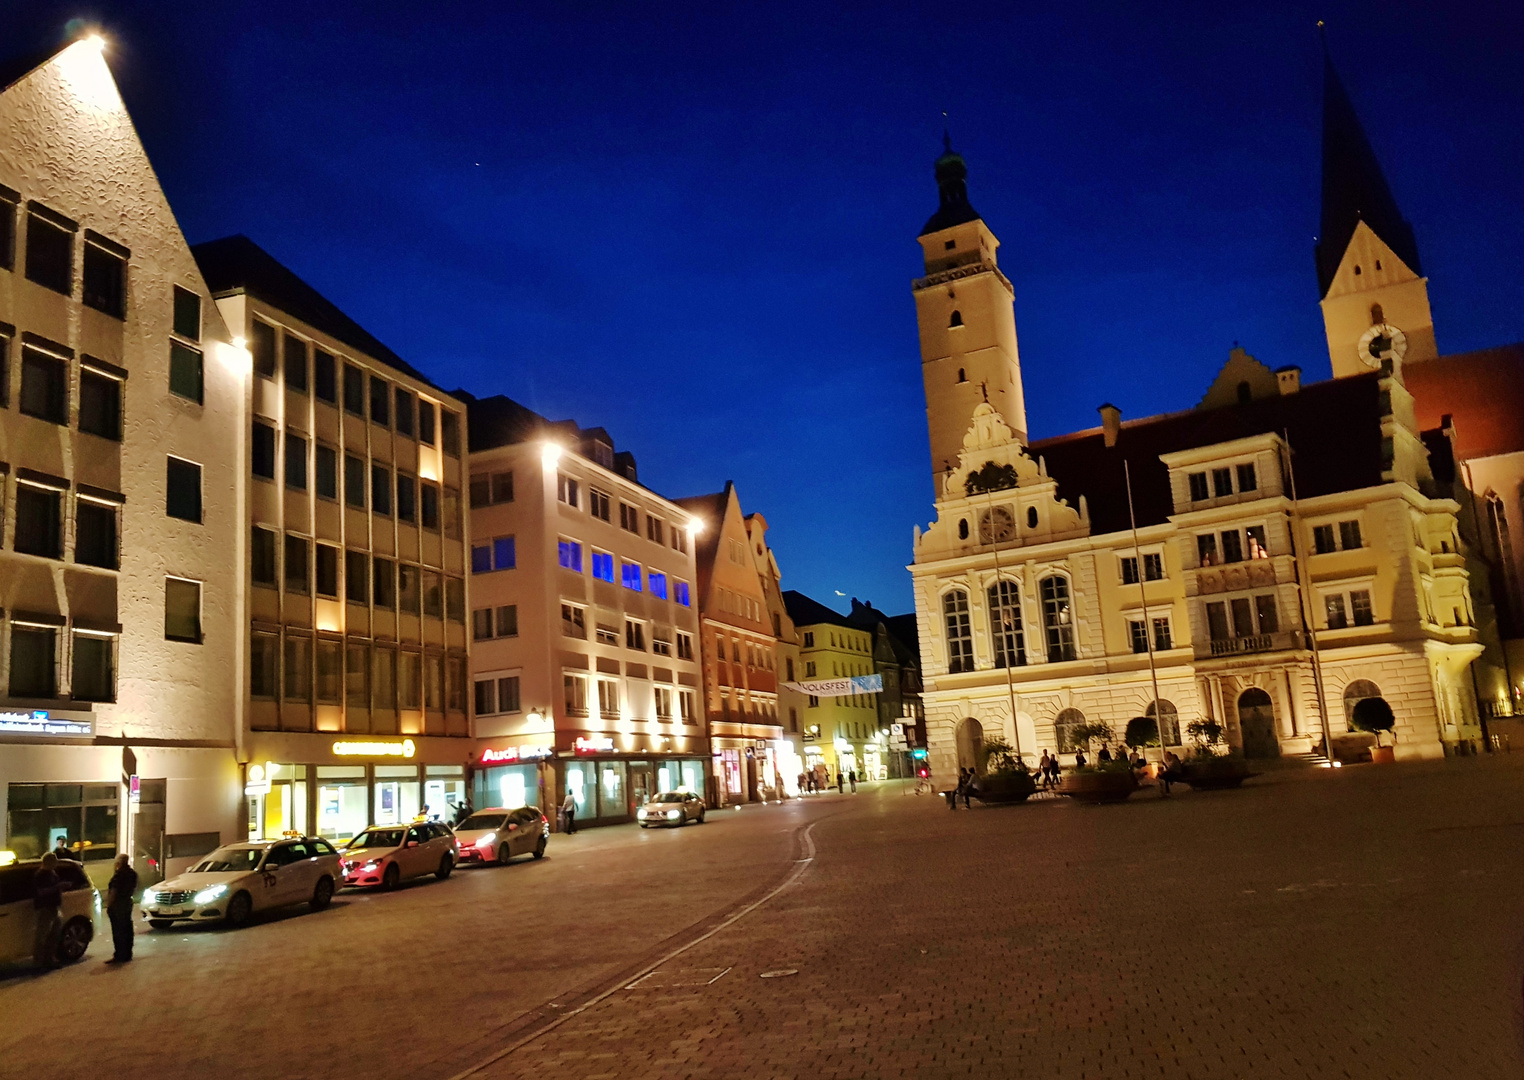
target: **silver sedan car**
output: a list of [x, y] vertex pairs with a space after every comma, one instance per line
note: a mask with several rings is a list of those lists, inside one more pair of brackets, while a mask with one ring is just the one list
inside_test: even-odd
[[692, 819], [702, 825], [705, 819], [705, 807], [702, 797], [692, 792], [675, 791], [659, 793], [637, 810], [636, 817], [642, 829], [654, 825], [669, 826], [682, 826]]

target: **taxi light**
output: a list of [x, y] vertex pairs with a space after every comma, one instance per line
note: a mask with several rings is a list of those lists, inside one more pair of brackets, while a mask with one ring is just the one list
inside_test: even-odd
[[8, 850], [4, 850], [0, 852], [0, 867], [12, 865], [17, 861], [17, 857], [14, 851]]

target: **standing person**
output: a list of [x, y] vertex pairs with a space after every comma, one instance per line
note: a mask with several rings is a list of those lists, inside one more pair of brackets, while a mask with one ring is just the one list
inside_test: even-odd
[[1097, 756], [1097, 760], [1098, 764], [1103, 763], [1110, 763], [1112, 759], [1112, 755], [1107, 745], [1104, 742]]
[[1076, 763], [1076, 768], [1084, 768], [1087, 764], [1087, 760], [1082, 749], [1077, 749], [1075, 753]]
[[134, 930], [132, 921], [133, 899], [138, 883], [138, 875], [131, 867], [129, 855], [122, 853], [115, 860], [113, 874], [108, 884], [105, 907], [111, 925], [114, 953], [107, 963], [122, 963], [131, 961], [134, 941]]
[[844, 775], [840, 769], [838, 769], [836, 780], [836, 784], [839, 794], [844, 793]]
[[971, 809], [970, 797], [976, 786], [977, 776], [975, 771], [972, 767], [967, 770], [965, 782], [962, 787], [964, 804], [965, 809]]
[[572, 792], [569, 787], [561, 808], [565, 823], [565, 832], [569, 835], [575, 834], [576, 830], [575, 820], [576, 802]]
[[59, 860], [77, 861], [71, 851], [66, 835], [61, 834], [57, 839], [52, 854]]
[[857, 788], [857, 775], [854, 769], [849, 772], [849, 780], [852, 792], [855, 793]]
[[61, 914], [62, 882], [56, 870], [58, 859], [51, 851], [43, 856], [39, 869], [34, 873], [33, 882], [35, 918], [34, 941], [34, 962], [38, 967], [51, 968], [58, 966], [57, 951], [57, 939]]

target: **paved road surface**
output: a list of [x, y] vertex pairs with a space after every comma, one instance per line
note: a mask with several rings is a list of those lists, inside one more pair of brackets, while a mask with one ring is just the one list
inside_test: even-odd
[[282, 917], [233, 934], [205, 928], [139, 937], [139, 959], [123, 971], [103, 966], [103, 941], [81, 967], [0, 981], [0, 1058], [5, 1076], [72, 1077], [99, 1069], [121, 1076], [460, 1078], [1005, 1077], [1352, 1077], [1464, 1080], [1524, 1076], [1524, 754], [1518, 757], [1263, 776], [1241, 791], [1158, 799], [1144, 792], [1123, 806], [1088, 808], [1057, 800], [950, 814], [940, 802], [901, 796], [896, 786], [711, 816], [709, 824], [659, 833], [620, 827], [558, 837], [544, 862], [468, 871], [386, 896], [343, 897], [329, 912]]

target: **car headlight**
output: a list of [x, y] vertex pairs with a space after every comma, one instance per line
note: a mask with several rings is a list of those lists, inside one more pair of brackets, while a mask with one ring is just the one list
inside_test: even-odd
[[647, 817], [647, 809], [642, 808], [637, 811], [637, 816], [639, 819], [643, 819]]
[[666, 815], [668, 819], [675, 819], [682, 816], [682, 811], [678, 810], [669, 810]]
[[480, 838], [477, 842], [477, 846], [488, 847], [494, 844], [497, 837], [496, 832], [489, 832]]
[[360, 872], [367, 873], [374, 871], [379, 867], [379, 861], [368, 861], [360, 867]]
[[193, 898], [193, 902], [198, 905], [210, 903], [225, 894], [227, 890], [227, 885], [215, 885], [201, 891], [196, 894]]
[[141, 899], [142, 905], [151, 905], [157, 901], [157, 894], [154, 889], [150, 888], [144, 890]]

